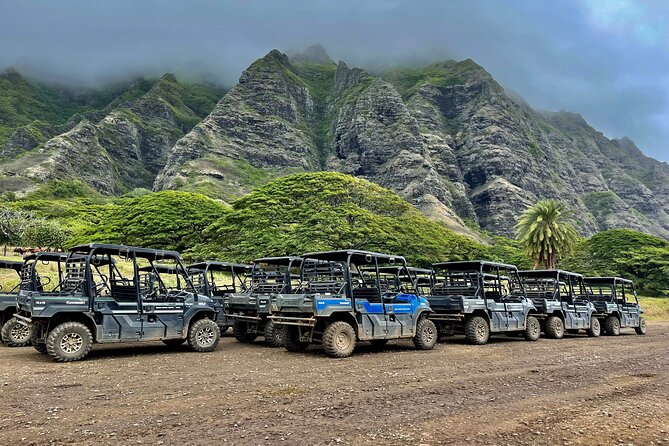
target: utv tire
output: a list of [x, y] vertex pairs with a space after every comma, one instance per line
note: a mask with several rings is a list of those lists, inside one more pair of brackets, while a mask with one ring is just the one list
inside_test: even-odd
[[271, 320], [266, 322], [264, 330], [264, 335], [265, 341], [269, 346], [274, 347], [282, 347], [284, 344], [284, 337], [285, 325], [278, 325]]
[[525, 340], [530, 341], [535, 341], [539, 340], [541, 333], [541, 325], [538, 319], [534, 316], [527, 316], [526, 323], [526, 327], [523, 332], [523, 336]]
[[475, 345], [482, 345], [487, 343], [490, 335], [490, 328], [486, 319], [479, 316], [474, 316], [466, 320], [465, 327], [465, 337], [468, 343]]
[[349, 356], [353, 353], [356, 343], [356, 334], [354, 329], [349, 323], [342, 321], [335, 321], [326, 327], [323, 333], [322, 341], [324, 350], [328, 356], [335, 358], [344, 358]]
[[245, 343], [251, 343], [257, 338], [258, 334], [256, 333], [248, 333], [248, 323], [241, 321], [235, 321], [233, 327], [233, 331], [235, 339], [240, 342]]
[[559, 339], [563, 338], [564, 334], [564, 323], [559, 317], [555, 316], [551, 316], [547, 318], [545, 325], [545, 333], [548, 338], [555, 339]]
[[210, 352], [215, 350], [220, 340], [220, 330], [217, 324], [213, 320], [206, 318], [197, 321], [192, 324], [189, 329], [187, 338], [188, 344], [191, 350], [199, 352]]
[[309, 344], [308, 342], [304, 342], [300, 340], [299, 330], [298, 327], [286, 326], [284, 333], [284, 346], [288, 351], [293, 352], [300, 352], [304, 351], [308, 348]]
[[1, 330], [2, 342], [4, 342], [10, 347], [23, 347], [29, 345], [31, 342], [32, 327], [21, 324], [14, 316], [3, 325]]
[[420, 350], [429, 350], [433, 349], [438, 339], [438, 332], [436, 326], [433, 321], [425, 318], [422, 318], [418, 320], [416, 328], [416, 334], [413, 339], [414, 346]]
[[610, 315], [605, 320], [605, 330], [607, 335], [612, 336], [620, 336], [620, 321], [617, 316]]
[[177, 347], [181, 345], [185, 342], [186, 342], [186, 339], [163, 339], [162, 342], [166, 345], [171, 348]]
[[46, 345], [45, 343], [34, 343], [32, 344], [35, 349], [35, 350], [41, 354], [47, 354], [47, 350]]
[[599, 337], [601, 333], [601, 325], [599, 319], [593, 316], [592, 315], [591, 320], [590, 328], [586, 330], [587, 335], [590, 337]]
[[639, 335], [645, 335], [646, 333], [646, 320], [642, 317], [640, 317], [639, 322], [639, 326], [637, 327], [635, 327], [635, 332]]
[[84, 324], [76, 322], [66, 322], [57, 326], [48, 334], [46, 342], [46, 351], [56, 362], [69, 362], [81, 360], [88, 355], [92, 347], [93, 341], [93, 337], [91, 332]]

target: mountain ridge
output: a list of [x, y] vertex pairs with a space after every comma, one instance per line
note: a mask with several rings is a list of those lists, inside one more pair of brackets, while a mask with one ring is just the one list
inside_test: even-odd
[[[104, 182], [115, 185], [100, 192], [116, 195], [134, 187], [151, 187], [155, 190], [174, 189], [201, 192], [227, 202], [274, 178], [292, 173], [330, 170], [359, 176], [394, 190], [427, 215], [451, 228], [474, 235], [479, 228], [496, 234], [511, 235], [516, 218], [526, 206], [546, 197], [564, 201], [574, 212], [577, 227], [583, 235], [615, 227], [632, 228], [669, 238], [669, 165], [645, 156], [629, 138], [609, 139], [588, 124], [580, 115], [568, 112], [549, 112], [532, 109], [522, 98], [500, 85], [485, 69], [472, 60], [435, 62], [422, 68], [395, 68], [375, 76], [359, 68], [350, 68], [343, 62], [334, 63], [323, 47], [313, 47], [290, 57], [275, 49], [249, 66], [238, 81], [204, 117], [202, 111], [186, 120], [170, 119], [176, 126], [159, 127], [157, 134], [164, 139], [154, 170], [143, 170], [143, 181], [133, 183], [131, 175], [117, 175]], [[138, 112], [136, 125], [143, 130], [152, 119], [151, 110]], [[181, 111], [183, 91], [174, 97], [166, 93]], [[0, 187], [3, 177], [7, 161], [0, 161]], [[92, 178], [82, 178], [97, 189]], [[107, 116], [120, 107], [114, 106]]]

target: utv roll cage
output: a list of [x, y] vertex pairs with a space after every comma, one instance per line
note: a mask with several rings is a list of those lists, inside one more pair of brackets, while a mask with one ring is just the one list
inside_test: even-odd
[[19, 282], [12, 289], [8, 290], [3, 290], [3, 284], [0, 284], [0, 291], [8, 294], [17, 293], [21, 285], [21, 270], [25, 262], [18, 261], [14, 261], [0, 260], [0, 269], [14, 270], [19, 278]]
[[[187, 268], [194, 282], [196, 289], [202, 294], [209, 296], [217, 296], [221, 297], [227, 294], [240, 292], [243, 293], [247, 291], [246, 276], [252, 273], [253, 265], [235, 263], [212, 261], [206, 261], [187, 265]], [[222, 285], [216, 283], [214, 276], [214, 272], [221, 272], [230, 274], [231, 278], [231, 283]]]
[[[632, 280], [619, 277], [585, 277], [584, 281], [589, 299], [592, 301], [600, 301], [612, 303], [623, 303], [627, 297], [628, 289], [635, 301], [637, 298], [635, 287]], [[622, 285], [621, 289], [623, 293], [622, 297], [617, 296], [618, 284]]]
[[24, 262], [20, 271], [20, 289], [24, 291], [45, 292], [44, 287], [52, 282], [49, 277], [41, 277], [38, 272], [36, 267], [41, 263], [45, 264], [52, 262], [57, 262], [58, 282], [54, 287], [53, 291], [62, 286], [64, 274], [63, 267], [68, 257], [67, 253], [45, 252], [37, 252], [24, 256]]
[[[430, 288], [432, 269], [427, 269], [407, 266], [406, 269], [410, 275], [402, 274], [404, 268], [399, 264], [398, 266], [384, 266], [378, 267], [378, 271], [381, 276], [380, 283], [383, 291], [402, 291], [416, 293], [421, 289]], [[376, 268], [361, 268], [362, 274], [376, 274]]]
[[[404, 257], [359, 250], [341, 250], [303, 254], [305, 262], [321, 261], [330, 263], [324, 263], [322, 267], [331, 269], [333, 272], [340, 269], [341, 275], [335, 275], [336, 280], [333, 285], [341, 284], [346, 297], [354, 301], [357, 297], [366, 299], [371, 303], [378, 303], [383, 302], [383, 295], [388, 291], [381, 280], [383, 268], [390, 267], [385, 271], [397, 271], [398, 280], [407, 283], [414, 283]], [[373, 274], [365, 274], [366, 271]]]
[[[254, 262], [251, 273], [251, 282], [244, 292], [248, 293], [267, 294], [272, 294], [276, 293], [289, 294], [293, 292], [293, 281], [300, 280], [300, 275], [291, 273], [291, 269], [296, 267], [300, 268], [303, 261], [303, 257], [291, 256], [283, 256], [281, 257], [268, 257], [257, 259]], [[263, 269], [263, 265], [270, 267], [276, 267], [273, 269], [269, 268]]]
[[[172, 273], [183, 276], [185, 291], [196, 292], [186, 268], [182, 264], [180, 255], [177, 251], [160, 250], [122, 245], [93, 243], [85, 245], [76, 246], [69, 249], [70, 253], [67, 264], [72, 264], [72, 270], [77, 274], [68, 275], [65, 282], [71, 282], [67, 288], [80, 289], [85, 295], [94, 296], [99, 294], [105, 290], [111, 295], [123, 300], [135, 301], [137, 295], [148, 297], [147, 293], [152, 292], [146, 288], [157, 283], [159, 290], [164, 291], [170, 289], [165, 284], [160, 276], [158, 268], [169, 270], [169, 266], [156, 264], [154, 262], [166, 260], [174, 262], [174, 269]], [[112, 256], [133, 262], [133, 274], [132, 279], [123, 277]], [[100, 274], [102, 282], [96, 285], [93, 279], [92, 267], [108, 266], [108, 276]], [[138, 258], [149, 262], [149, 266], [141, 267], [137, 265]]]
[[[520, 297], [525, 297], [525, 291], [516, 266], [507, 264], [485, 261], [456, 261], [432, 264], [432, 280], [431, 295], [439, 297], [455, 297], [478, 298], [486, 301], [490, 299], [499, 301], [506, 296], [514, 295]], [[510, 271], [510, 275], [503, 275], [500, 270]], [[503, 286], [505, 280], [510, 288], [506, 291]], [[493, 282], [491, 286], [489, 281]]]
[[[542, 299], [555, 300], [571, 304], [588, 301], [583, 275], [563, 270], [555, 269], [557, 270], [524, 270], [519, 272], [527, 297], [531, 299]], [[563, 286], [566, 293], [562, 292]], [[580, 288], [579, 293], [577, 289]]]

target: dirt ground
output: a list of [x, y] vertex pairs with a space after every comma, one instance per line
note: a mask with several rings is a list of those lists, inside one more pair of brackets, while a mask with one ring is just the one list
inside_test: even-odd
[[261, 340], [252, 345], [240, 344], [227, 335], [214, 353], [194, 354], [184, 348], [172, 352], [161, 344], [96, 346], [86, 361], [60, 365], [30, 348], [0, 348], [0, 444], [241, 444], [284, 444], [288, 445], [345, 444], [363, 445], [394, 444], [450, 444], [669, 445], [669, 323], [651, 323], [645, 337], [630, 331], [619, 337], [568, 336], [562, 340], [543, 340], [533, 343], [500, 336], [483, 347], [469, 346], [456, 337], [438, 345], [434, 351], [415, 351], [409, 342], [392, 343], [379, 352], [361, 343], [353, 357], [342, 360], [328, 359], [319, 348], [296, 354], [263, 346]]

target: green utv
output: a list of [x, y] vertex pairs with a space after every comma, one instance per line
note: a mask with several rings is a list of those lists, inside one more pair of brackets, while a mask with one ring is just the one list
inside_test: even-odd
[[[135, 341], [162, 341], [168, 345], [177, 345], [187, 342], [192, 350], [202, 352], [214, 351], [219, 341], [220, 333], [216, 320], [221, 308], [212, 299], [197, 293], [178, 252], [108, 244], [89, 244], [71, 248], [65, 266], [65, 275], [56, 293], [38, 290], [20, 290], [18, 300], [19, 311], [15, 316], [19, 321], [33, 329], [33, 345], [40, 352], [47, 353], [56, 361], [65, 362], [86, 358], [94, 343], [113, 343]], [[179, 284], [164, 280], [159, 271], [160, 261], [175, 266], [180, 280]], [[127, 263], [129, 268], [118, 268], [123, 263]], [[120, 269], [130, 270], [125, 276]]]

